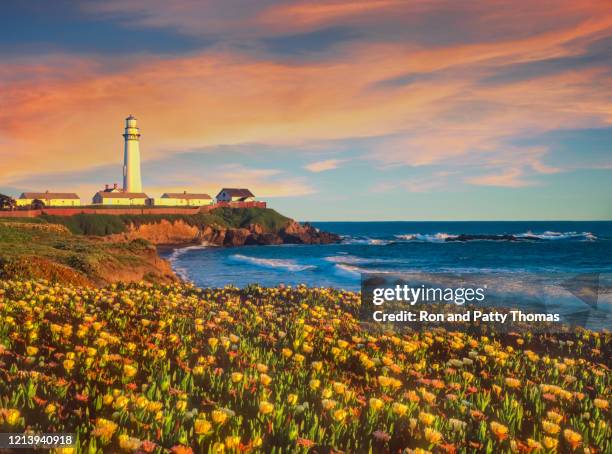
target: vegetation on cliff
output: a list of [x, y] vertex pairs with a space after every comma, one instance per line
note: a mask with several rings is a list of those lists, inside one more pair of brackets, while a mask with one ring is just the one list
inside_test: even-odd
[[39, 218], [41, 222], [64, 225], [74, 234], [101, 236], [124, 233], [132, 226], [137, 227], [141, 225], [159, 223], [163, 221], [176, 222], [180, 221], [188, 225], [203, 228], [207, 226], [215, 226], [223, 228], [245, 228], [256, 223], [268, 232], [278, 231], [289, 223], [290, 219], [269, 208], [218, 208], [206, 213], [200, 213], [193, 215], [161, 214], [127, 215], [83, 214], [68, 216], [44, 215]]
[[287, 288], [199, 289], [180, 283], [151, 286], [134, 284], [95, 289], [28, 281], [0, 281], [0, 425], [3, 432], [77, 432], [78, 445], [73, 452], [151, 452], [158, 453], [311, 452], [501, 453], [608, 452], [612, 449], [610, 398], [612, 375], [609, 368], [610, 334], [580, 330], [568, 337], [534, 333], [485, 336], [439, 330], [419, 333], [369, 332], [356, 321], [358, 294], [328, 289]]
[[158, 257], [155, 248], [145, 240], [137, 240], [120, 243], [103, 242], [97, 239], [73, 234], [63, 225], [47, 223], [43, 220], [37, 218], [32, 220], [17, 219], [7, 220], [0, 219], [0, 278], [43, 278], [56, 281], [86, 285], [98, 285], [121, 280], [132, 281], [144, 278], [161, 281], [172, 279], [173, 275], [169, 265]]

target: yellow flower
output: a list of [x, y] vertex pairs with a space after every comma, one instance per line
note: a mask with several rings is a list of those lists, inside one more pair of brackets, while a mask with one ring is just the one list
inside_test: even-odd
[[425, 390], [426, 389], [422, 389], [420, 390], [423, 400], [430, 404], [434, 403], [436, 399], [436, 395]]
[[346, 386], [342, 383], [338, 382], [334, 382], [332, 386], [335, 393], [342, 395], [344, 394], [346, 390]]
[[57, 409], [56, 405], [52, 403], [49, 403], [45, 408], [45, 413], [48, 413], [46, 414], [51, 415], [55, 413]]
[[210, 347], [210, 348], [215, 349], [215, 347], [218, 345], [219, 341], [220, 340], [214, 337], [210, 337], [207, 342]]
[[147, 405], [147, 410], [150, 412], [157, 412], [161, 410], [163, 406], [164, 405], [160, 402], [149, 402]]
[[222, 410], [213, 410], [211, 413], [211, 418], [214, 423], [218, 425], [221, 425], [225, 423], [228, 418], [228, 413]]
[[505, 380], [506, 385], [511, 388], [518, 388], [521, 384], [520, 380], [510, 377], [506, 377]]
[[26, 349], [27, 355], [29, 356], [33, 356], [37, 354], [39, 350], [37, 347], [33, 346], [28, 346]]
[[204, 435], [209, 434], [212, 430], [212, 426], [211, 422], [203, 418], [199, 418], [195, 420], [194, 425], [194, 432], [199, 435]]
[[333, 419], [338, 422], [342, 422], [346, 417], [347, 416], [347, 412], [346, 411], [342, 409], [337, 409], [339, 410], [335, 410], [332, 415]]
[[142, 443], [138, 438], [131, 437], [126, 434], [122, 434], [118, 436], [119, 444], [121, 449], [127, 452], [134, 452], [139, 450], [142, 444]]
[[418, 418], [419, 422], [420, 422], [426, 426], [430, 426], [434, 421], [435, 419], [435, 415], [425, 412], [420, 412], [418, 416]]
[[377, 380], [379, 385], [382, 387], [386, 387], [390, 385], [391, 383], [391, 379], [388, 377], [384, 376], [380, 375], [382, 376], [378, 376]]
[[21, 417], [19, 410], [15, 409], [7, 409], [4, 413], [5, 421], [9, 426], [13, 426], [18, 424]]
[[298, 353], [296, 353], [293, 358], [294, 361], [300, 364], [305, 360], [305, 357], [302, 355]]
[[401, 416], [405, 415], [408, 409], [408, 406], [397, 402], [396, 402], [392, 404], [392, 410], [396, 415]]
[[115, 422], [102, 418], [98, 418], [96, 421], [95, 427], [93, 431], [94, 435], [100, 438], [103, 444], [107, 444], [111, 439], [118, 426]]
[[314, 361], [313, 363], [312, 361], [311, 367], [317, 372], [321, 371], [322, 367], [323, 367], [323, 363], [319, 361]]
[[259, 412], [264, 415], [266, 415], [272, 412], [275, 406], [271, 403], [266, 401], [261, 401], [259, 404]]
[[384, 403], [382, 400], [373, 397], [369, 399], [369, 404], [370, 408], [374, 411], [377, 411], [384, 407]]
[[233, 383], [237, 383], [243, 380], [243, 374], [238, 372], [235, 372], [231, 374], [231, 380]]
[[548, 411], [547, 414], [548, 419], [549, 419], [555, 423], [558, 424], [562, 421], [563, 417], [562, 415], [551, 410], [552, 411]]
[[225, 446], [229, 449], [234, 449], [239, 447], [240, 443], [240, 437], [235, 435], [231, 436], [226, 437], [224, 442]]
[[494, 421], [490, 423], [490, 427], [493, 434], [500, 440], [504, 440], [508, 435], [508, 428], [505, 426], [497, 422]]
[[609, 401], [604, 399], [596, 398], [593, 401], [593, 403], [596, 408], [603, 409], [607, 409], [609, 406]]
[[311, 379], [309, 383], [309, 387], [313, 390], [317, 390], [320, 386], [320, 380], [316, 379]]
[[298, 399], [298, 395], [296, 394], [289, 394], [287, 397], [287, 403], [290, 405], [294, 405], [297, 403]]
[[67, 359], [63, 361], [63, 365], [66, 371], [69, 372], [74, 368], [75, 363], [74, 361], [70, 359]]
[[543, 430], [547, 433], [554, 435], [558, 434], [560, 431], [560, 427], [556, 424], [552, 422], [545, 420], [542, 423]]
[[285, 356], [287, 358], [291, 357], [293, 354], [292, 350], [288, 348], [283, 348], [282, 351], [283, 356]]
[[187, 401], [185, 400], [178, 400], [176, 403], [175, 407], [178, 411], [182, 412], [186, 410], [187, 405]]
[[442, 441], [442, 434], [434, 429], [430, 428], [431, 427], [426, 427], [424, 431], [425, 439], [431, 444], [437, 445], [438, 444]]
[[272, 379], [269, 375], [265, 374], [261, 374], [259, 378], [259, 380], [264, 386], [268, 386], [272, 381]]
[[564, 437], [567, 442], [571, 447], [574, 451], [578, 446], [580, 446], [582, 442], [582, 437], [580, 434], [569, 429], [565, 429], [563, 432]]
[[556, 438], [552, 438], [548, 436], [545, 436], [543, 440], [543, 444], [545, 448], [551, 450], [556, 448], [558, 444], [558, 440]]
[[114, 408], [117, 409], [122, 409], [126, 407], [129, 402], [129, 399], [125, 396], [121, 396], [117, 397], [113, 405]]
[[131, 378], [136, 375], [137, 371], [137, 368], [131, 365], [127, 364], [123, 366], [123, 373], [126, 378]]
[[[223, 454], [225, 451], [225, 447], [224, 443], [220, 442], [216, 442], [212, 445], [211, 452], [214, 454]], [[186, 451], [182, 453], [176, 453], [175, 451], [175, 454], [188, 454]], [[189, 452], [192, 452], [191, 448]]]
[[261, 373], [267, 373], [268, 369], [268, 366], [264, 364], [260, 363], [259, 362], [256, 366], [258, 372]]

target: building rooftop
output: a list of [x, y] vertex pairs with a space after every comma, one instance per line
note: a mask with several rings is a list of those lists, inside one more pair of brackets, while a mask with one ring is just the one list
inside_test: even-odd
[[79, 196], [75, 193], [58, 193], [46, 191], [47, 192], [26, 192], [21, 194], [20, 199], [79, 199]]
[[253, 193], [248, 189], [244, 188], [222, 188], [217, 197], [223, 192], [225, 192], [232, 197], [244, 197], [242, 198], [251, 197], [255, 197]]
[[203, 193], [190, 193], [185, 192], [181, 193], [164, 193], [161, 198], [183, 199], [212, 199], [210, 195]]
[[117, 198], [128, 199], [145, 198], [149, 197], [144, 193], [117, 192], [112, 192], [98, 191], [97, 195], [98, 194], [103, 198]]

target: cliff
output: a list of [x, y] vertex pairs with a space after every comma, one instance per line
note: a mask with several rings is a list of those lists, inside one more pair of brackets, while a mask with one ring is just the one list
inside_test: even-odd
[[155, 245], [173, 245], [193, 243], [232, 247], [247, 245], [302, 244], [326, 244], [340, 241], [340, 237], [334, 234], [321, 231], [308, 224], [303, 225], [291, 220], [286, 226], [274, 231], [266, 231], [260, 224], [251, 224], [246, 227], [237, 228], [214, 225], [197, 226], [189, 224], [182, 220], [170, 221], [166, 219], [150, 224], [129, 224], [125, 233], [109, 235], [105, 237], [108, 241], [131, 241], [137, 239], [144, 239]]
[[156, 248], [146, 241], [141, 239], [124, 242], [109, 242], [96, 238], [73, 234], [63, 226], [55, 224], [15, 222], [0, 221], [0, 279], [45, 279], [51, 281], [89, 286], [101, 286], [116, 282], [136, 282], [140, 281], [161, 282], [171, 282], [177, 279], [169, 263], [158, 256]]
[[298, 244], [321, 244], [337, 242], [341, 239], [338, 235], [320, 231], [311, 225], [299, 223], [269, 209], [251, 208], [247, 209], [220, 209], [197, 215], [79, 215], [67, 217], [53, 216], [44, 216], [27, 220], [0, 219], [0, 279], [44, 279], [78, 285], [99, 286], [117, 282], [149, 281], [154, 282], [169, 282], [177, 279], [169, 263], [158, 256], [155, 245], [205, 244], [230, 247], [247, 245]]

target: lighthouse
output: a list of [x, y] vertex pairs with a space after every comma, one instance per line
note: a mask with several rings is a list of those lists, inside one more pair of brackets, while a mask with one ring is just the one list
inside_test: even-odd
[[139, 140], [140, 136], [139, 129], [137, 125], [137, 119], [131, 114], [126, 120], [125, 130], [123, 135], [124, 139], [124, 155], [123, 178], [123, 188], [124, 192], [133, 193], [142, 193], [142, 184], [140, 166], [140, 161]]

